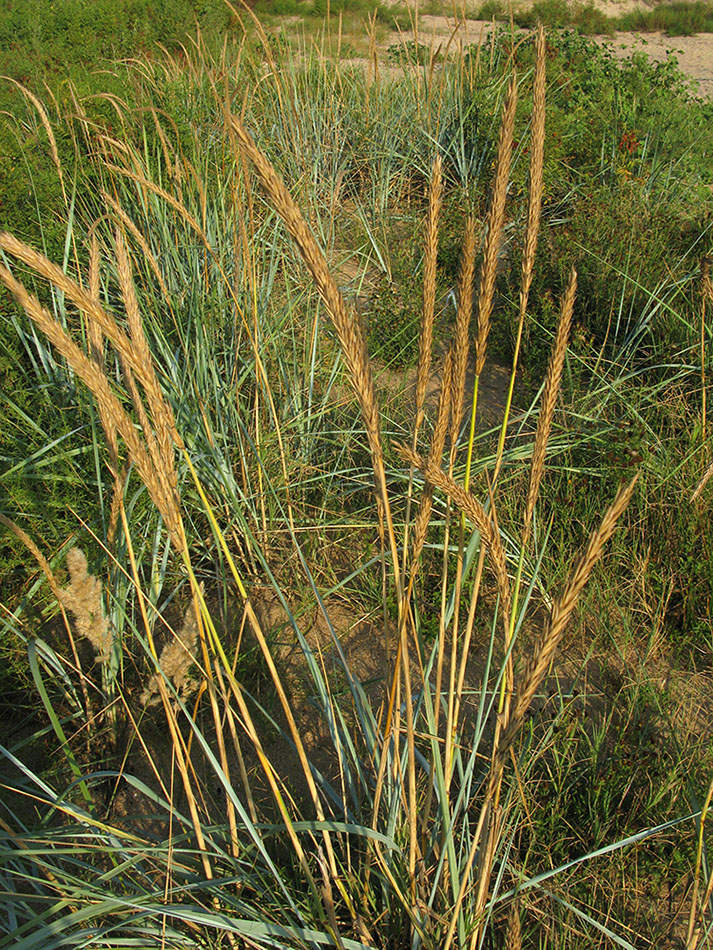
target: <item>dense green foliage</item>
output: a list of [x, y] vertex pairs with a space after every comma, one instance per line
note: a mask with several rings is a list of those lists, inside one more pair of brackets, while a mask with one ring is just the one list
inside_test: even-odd
[[196, 24], [210, 34], [222, 31], [229, 25], [232, 17], [229, 7], [220, 0], [38, 0], [2, 0], [0, 7], [0, 51], [4, 72], [36, 88], [45, 77], [61, 79], [118, 58], [142, 59], [156, 56], [156, 42], [172, 48], [194, 35]]

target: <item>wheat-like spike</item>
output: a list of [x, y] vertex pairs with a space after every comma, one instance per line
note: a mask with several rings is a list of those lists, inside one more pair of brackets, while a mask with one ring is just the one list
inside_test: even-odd
[[[81, 674], [82, 668], [73, 633], [62, 599], [62, 592], [56, 577], [49, 562], [33, 539], [18, 525], [13, 521], [0, 513], [0, 523], [17, 536], [35, 558], [46, 578], [54, 596], [58, 603], [67, 634], [76, 669]], [[91, 703], [85, 677], [80, 675], [80, 684], [85, 704], [85, 709], [87, 716], [87, 722], [91, 721]]]
[[61, 589], [49, 562], [32, 538], [18, 525], [13, 521], [0, 513], [0, 523], [13, 533], [28, 549], [35, 558], [39, 566], [43, 572], [56, 599], [61, 604], [60, 596]]
[[112, 641], [111, 629], [105, 614], [102, 585], [100, 579], [89, 574], [86, 556], [79, 547], [73, 547], [68, 551], [66, 561], [70, 576], [70, 584], [59, 592], [61, 603], [74, 615], [76, 628], [79, 634], [91, 642], [100, 662], [107, 662], [111, 653]]
[[691, 496], [691, 501], [695, 501], [699, 496], [707, 483], [713, 475], [713, 461], [708, 467], [699, 481], [694, 491]]
[[533, 450], [527, 498], [523, 522], [523, 545], [528, 541], [535, 506], [544, 469], [546, 449], [550, 434], [556, 401], [559, 391], [571, 326], [577, 283], [577, 271], [572, 267], [569, 283], [562, 301], [555, 341], [548, 366]]
[[171, 436], [171, 432], [175, 430], [175, 420], [163, 397], [155, 371], [153, 361], [143, 329], [143, 324], [134, 285], [132, 267], [121, 230], [117, 227], [115, 233], [115, 249], [118, 281], [127, 317], [131, 339], [143, 371], [141, 378], [153, 422], [149, 418], [131, 367], [121, 358], [125, 381], [143, 433], [147, 451], [151, 459], [157, 476], [162, 484], [165, 506], [171, 509], [171, 522], [180, 523], [179, 499]]
[[181, 550], [183, 534], [180, 512], [176, 511], [174, 501], [166, 492], [166, 486], [161, 476], [156, 470], [138, 436], [134, 425], [108, 384], [105, 374], [82, 351], [42, 305], [5, 267], [0, 266], [0, 279], [15, 297], [20, 305], [91, 391], [98, 403], [101, 411], [120, 434], [137, 469], [154, 503], [161, 514], [174, 543]]
[[[371, 452], [380, 526], [385, 518], [399, 612], [401, 659], [405, 669], [407, 716], [411, 717], [409, 665], [405, 606], [395, 531], [389, 502], [381, 441], [380, 423], [371, 370], [363, 329], [354, 312], [348, 308], [328, 267], [326, 260], [305, 219], [281, 178], [238, 119], [226, 116], [229, 127], [244, 155], [249, 159], [262, 186], [274, 208], [283, 220], [297, 246], [336, 330], [353, 389], [357, 395]], [[313, 799], [318, 818], [322, 818], [322, 810], [297, 727], [270, 653], [263, 641], [258, 624], [253, 624], [255, 632], [273, 676]], [[410, 747], [409, 784], [410, 810], [415, 813], [414, 751]], [[411, 842], [409, 853], [409, 866], [415, 863], [414, 847]], [[325, 840], [333, 864], [334, 858], [326, 831]], [[409, 745], [413, 746], [412, 723], [408, 729]]]
[[423, 297], [423, 306], [419, 342], [419, 351], [416, 392], [416, 428], [418, 429], [422, 421], [426, 390], [430, 372], [433, 336], [433, 325], [435, 310], [436, 282], [436, 270], [438, 247], [438, 227], [442, 198], [442, 162], [439, 154], [433, 163], [429, 196], [429, 205], [427, 221], [424, 254]]
[[[453, 350], [449, 349], [445, 360], [442, 378], [437, 419], [428, 459], [429, 464], [439, 465], [443, 454], [448, 427], [450, 409], [453, 366]], [[424, 544], [432, 510], [432, 503], [434, 487], [430, 482], [426, 481], [417, 514], [415, 518], [411, 561], [414, 573], [418, 568], [420, 555]]]
[[173, 179], [173, 164], [167, 139], [163, 128], [160, 122], [155, 108], [150, 108], [150, 112], [159, 140], [163, 154], [164, 160], [164, 164], [169, 175]]
[[204, 244], [209, 247], [209, 241], [204, 230], [194, 216], [182, 205], [180, 201], [163, 188], [149, 180], [142, 171], [132, 171], [127, 168], [119, 166], [107, 160], [105, 166], [107, 170], [130, 179], [142, 188], [146, 189], [162, 199], [179, 214], [182, 219], [194, 230]]
[[123, 235], [120, 228], [116, 226], [114, 239], [118, 281], [127, 317], [130, 335], [140, 360], [147, 366], [147, 374], [153, 375], [153, 362], [145, 335], [133, 278], [133, 270]]
[[[90, 295], [98, 302], [100, 294], [100, 250], [95, 228], [91, 229], [88, 282]], [[90, 343], [90, 354], [95, 363], [99, 366], [103, 366], [104, 359], [103, 346], [103, 333], [100, 326], [93, 321], [88, 321], [87, 330]]]
[[535, 258], [539, 232], [542, 200], [545, 132], [546, 48], [544, 29], [539, 26], [535, 42], [536, 62], [533, 92], [533, 110], [531, 122], [529, 182], [527, 223], [521, 263], [521, 279], [519, 295], [519, 315], [506, 404], [498, 444], [492, 482], [496, 485], [502, 462], [505, 441], [512, 402]]
[[521, 924], [519, 907], [519, 903], [516, 899], [512, 904], [508, 920], [505, 943], [505, 950], [522, 950], [522, 941]]
[[239, 121], [233, 116], [232, 126], [241, 148], [251, 161], [263, 187], [296, 243], [335, 327], [350, 374], [351, 380], [361, 406], [372, 451], [381, 457], [378, 413], [376, 406], [371, 369], [366, 353], [363, 331], [359, 322], [347, 306], [330, 272], [324, 256], [302, 214], [280, 177]]
[[[442, 196], [441, 158], [438, 154], [433, 164], [429, 193], [429, 208], [425, 224], [423, 300], [419, 338], [419, 350], [415, 402], [415, 418], [412, 437], [412, 446], [415, 452], [418, 447], [419, 432], [425, 417], [425, 400], [432, 358], [433, 338], [433, 325], [435, 312], [436, 274], [438, 243], [438, 221]], [[406, 558], [409, 545], [413, 483], [413, 469], [409, 475], [406, 510], [404, 521], [403, 548], [403, 570], [406, 571]]]
[[[122, 173], [129, 176], [138, 184], [140, 191], [140, 197], [144, 206], [148, 206], [148, 194], [144, 188], [143, 183], [146, 177], [145, 170], [141, 158], [133, 147], [124, 142], [100, 132], [96, 137], [97, 151], [101, 151], [104, 167], [110, 171]], [[124, 161], [123, 165], [115, 164], [120, 161]]]
[[505, 614], [509, 616], [510, 602], [510, 588], [505, 555], [500, 534], [495, 530], [491, 519], [479, 501], [442, 470], [439, 464], [424, 458], [404, 444], [395, 444], [394, 448], [398, 454], [420, 471], [431, 484], [450, 496], [456, 505], [471, 521], [481, 533], [482, 539], [489, 551]]
[[[100, 287], [100, 253], [95, 228], [92, 228], [91, 234], [89, 260], [89, 293], [94, 300], [99, 301]], [[92, 319], [86, 321], [89, 346], [89, 351], [91, 358], [99, 370], [103, 373], [104, 367], [104, 335], [100, 325]], [[116, 430], [111, 421], [102, 410], [102, 406], [98, 404], [100, 420], [106, 439], [112, 470], [115, 476], [118, 472], [119, 464], [119, 454]]]
[[51, 154], [53, 163], [57, 172], [64, 200], [66, 201], [66, 196], [63, 173], [57, 147], [56, 141], [49, 118], [40, 100], [28, 89], [21, 83], [9, 76], [2, 76], [1, 78], [14, 84], [28, 101], [32, 103], [39, 115], [49, 141]]
[[486, 545], [491, 545], [493, 531], [490, 519], [482, 505], [472, 494], [461, 487], [453, 478], [448, 475], [436, 464], [414, 452], [406, 445], [402, 443], [395, 443], [394, 448], [397, 453], [421, 472], [433, 486], [440, 489], [445, 493], [451, 496], [456, 504], [476, 526], [483, 536]]
[[605, 513], [599, 526], [591, 535], [583, 553], [576, 562], [561, 596], [554, 603], [540, 642], [523, 674], [512, 711], [503, 739], [501, 754], [505, 753], [524, 717], [550, 665], [562, 635], [572, 615], [580, 596], [615, 529], [617, 522], [630, 502], [638, 477], [638, 473], [629, 484], [620, 488], [614, 500]]
[[[116, 537], [121, 506], [123, 502], [123, 492], [127, 473], [120, 471], [119, 447], [116, 428], [111, 417], [104, 412], [101, 404], [97, 402], [100, 420], [107, 444], [110, 461], [110, 469], [114, 477], [113, 492], [107, 528], [107, 544], [112, 548]], [[89, 293], [98, 302], [100, 291], [100, 253], [95, 224], [91, 230], [89, 265]], [[104, 373], [104, 336], [100, 326], [96, 321], [89, 319], [86, 324], [90, 346], [90, 355], [100, 372]]]
[[[156, 466], [147, 462], [148, 457], [122, 407], [109, 388], [102, 370], [87, 358], [41, 306], [9, 272], [3, 269], [3, 280], [24, 308], [32, 307], [31, 319], [44, 322], [43, 330], [71, 363], [81, 358], [87, 362], [93, 381], [89, 382], [89, 376], [81, 376], [95, 395], [108, 428], [118, 428], [139, 470], [141, 476], [164, 519], [175, 543], [179, 544], [182, 536], [182, 526], [175, 489], [164, 466]], [[96, 298], [81, 287], [51, 261], [8, 233], [0, 233], [0, 247], [22, 261], [65, 293], [87, 315], [89, 323], [94, 320], [116, 349], [124, 366], [129, 388], [133, 385], [132, 372], [148, 392], [158, 388], [151, 376], [153, 366], [142, 357], [111, 316], [106, 313]], [[176, 444], [182, 445], [171, 413], [166, 409], [161, 420]], [[147, 433], [152, 433], [144, 416], [142, 423]], [[106, 402], [107, 395], [111, 395], [113, 402]], [[123, 426], [118, 425], [123, 415]], [[158, 398], [163, 400], [159, 389]]]
[[533, 110], [531, 124], [528, 214], [525, 241], [522, 260], [520, 296], [520, 314], [522, 318], [526, 309], [531, 283], [539, 230], [543, 184], [545, 125], [546, 46], [544, 28], [539, 25], [535, 43], [536, 63], [533, 94]]
[[499, 133], [495, 178], [488, 217], [478, 296], [478, 332], [476, 344], [476, 376], [480, 376], [484, 366], [493, 305], [498, 258], [501, 247], [506, 199], [512, 154], [513, 131], [517, 101], [517, 76], [513, 74], [507, 92]]
[[263, 188], [295, 241], [330, 316], [338, 336], [352, 386], [358, 399], [370, 448], [380, 507], [386, 518], [397, 588], [400, 589], [400, 576], [394, 529], [386, 485], [379, 417], [370, 363], [363, 329], [355, 314], [347, 306], [328, 267], [326, 260], [305, 219], [281, 178], [238, 119], [233, 116], [230, 120], [230, 125], [244, 154], [250, 159]]
[[113, 547], [118, 529], [119, 521], [123, 504], [123, 493], [127, 478], [127, 472], [125, 467], [121, 471], [117, 472], [114, 482], [114, 487], [107, 526], [107, 544], [110, 549]]
[[[2, 232], [0, 236], [0, 248], [20, 260], [59, 289], [82, 311], [92, 320], [95, 320], [105, 335], [144, 386], [145, 364], [136, 353], [131, 341], [117, 325], [114, 319], [103, 309], [98, 300], [72, 280], [64, 271], [44, 256], [8, 233]], [[175, 428], [170, 432], [174, 441], [180, 448], [183, 443]]]
[[468, 360], [469, 340], [469, 331], [473, 307], [473, 282], [475, 266], [475, 251], [477, 224], [472, 214], [467, 216], [462, 248], [458, 282], [458, 302], [456, 319], [454, 349], [454, 359], [451, 394], [451, 426], [450, 430], [451, 452], [454, 452], [461, 420], [462, 407]]
[[147, 450], [157, 474], [164, 480], [166, 486], [171, 486], [171, 493], [172, 488], [168, 473], [161, 457], [159, 448], [153, 428], [142, 399], [141, 394], [132, 371], [122, 358], [120, 358], [126, 388], [133, 404], [141, 430], [143, 434]]
[[205, 234], [207, 215], [207, 197], [204, 183], [198, 171], [188, 158], [184, 157], [182, 159], [183, 166], [188, 172], [187, 178], [192, 178], [198, 192], [201, 209], [202, 230]]
[[102, 188], [101, 193], [102, 200], [111, 207], [125, 228], [131, 235], [141, 249], [157, 281], [167, 304], [171, 305], [171, 296], [158, 263], [145, 237], [128, 214], [120, 205], [118, 201]]
[[[192, 665], [197, 662], [197, 655], [199, 635], [199, 613], [192, 600], [184, 614], [181, 627], [178, 631], [172, 630], [172, 639], [164, 646], [159, 661], [160, 670], [173, 684], [177, 692], [182, 695], [189, 683], [189, 671]], [[161, 672], [156, 672], [148, 683], [141, 696], [141, 701], [145, 706], [159, 700], [157, 683], [161, 676]]]
[[183, 202], [183, 196], [181, 186], [181, 177], [180, 166], [176, 152], [171, 150], [166, 134], [159, 120], [156, 110], [152, 108], [151, 113], [160, 142], [164, 157], [164, 161], [168, 173], [175, 185], [177, 189], [179, 201]]
[[121, 230], [117, 226], [115, 234], [115, 244], [118, 279], [127, 316], [131, 339], [135, 346], [138, 358], [142, 363], [144, 371], [141, 381], [145, 391], [154, 426], [155, 435], [145, 426], [147, 445], [157, 466], [164, 468], [166, 480], [177, 497], [178, 491], [171, 434], [176, 428], [174, 416], [161, 390], [155, 370], [154, 363], [145, 334], [134, 284], [131, 263]]

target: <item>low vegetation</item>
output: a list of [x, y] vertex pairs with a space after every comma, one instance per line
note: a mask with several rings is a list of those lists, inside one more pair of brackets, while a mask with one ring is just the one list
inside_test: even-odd
[[[513, 20], [519, 27], [530, 29], [539, 22], [552, 27], [570, 27], [585, 35], [598, 34], [612, 34], [616, 31], [631, 31], [644, 32], [663, 31], [669, 36], [688, 36], [704, 32], [713, 32], [713, 6], [703, 0], [684, 0], [660, 3], [611, 17], [591, 2], [580, 2], [569, 0], [536, 0], [531, 6], [523, 7], [513, 12]], [[482, 18], [510, 19], [510, 8], [499, 0], [486, 0], [478, 9], [477, 15]]]
[[[168, 5], [160, 27], [137, 2], [88, 58], [127, 54], [132, 44], [166, 42], [94, 76], [58, 75], [50, 50], [59, 20], [36, 43], [48, 86], [8, 65], [0, 228], [2, 407], [2, 810], [0, 814], [0, 947], [537, 947], [710, 945], [712, 924], [708, 813], [713, 793], [710, 696], [712, 567], [710, 420], [713, 106], [694, 97], [673, 61], [656, 66], [641, 55], [621, 63], [573, 30], [498, 31], [476, 48], [429, 50], [416, 35], [385, 41], [377, 8], [369, 10], [363, 42], [335, 15], [315, 34], [271, 33], [255, 14], [204, 4]], [[188, 41], [182, 33], [194, 11], [207, 27]]]

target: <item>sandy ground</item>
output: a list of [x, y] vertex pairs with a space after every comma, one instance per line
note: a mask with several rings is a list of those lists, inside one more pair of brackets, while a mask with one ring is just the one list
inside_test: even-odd
[[[594, 37], [598, 43], [610, 45], [614, 54], [623, 58], [635, 51], [642, 51], [651, 59], [657, 62], [664, 62], [670, 52], [676, 56], [681, 70], [694, 80], [701, 95], [713, 98], [713, 34], [700, 34], [690, 37], [670, 37], [660, 32], [642, 34], [630, 33], [618, 33], [613, 36], [602, 36]], [[453, 16], [420, 15], [418, 42], [427, 43], [432, 42], [436, 48], [440, 46], [445, 50], [450, 43], [451, 49], [476, 43], [487, 36], [492, 26], [490, 21], [471, 19], [456, 20]], [[596, 5], [610, 15], [621, 14], [644, 4], [629, 1], [601, 0]]]
[[660, 32], [643, 34], [627, 33], [617, 33], [614, 38], [596, 37], [598, 42], [609, 42], [617, 55], [628, 56], [635, 51], [641, 50], [651, 59], [658, 62], [664, 62], [671, 51], [675, 56], [682, 71], [694, 80], [702, 96], [713, 98], [713, 34], [708, 33], [690, 37], [669, 37]]

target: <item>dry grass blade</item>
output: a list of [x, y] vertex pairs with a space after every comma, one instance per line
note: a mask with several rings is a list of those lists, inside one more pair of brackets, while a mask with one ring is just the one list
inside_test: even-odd
[[[711, 278], [711, 266], [713, 262], [710, 257], [705, 257], [701, 265], [701, 329], [700, 338], [701, 380], [701, 436], [704, 446], [707, 440], [707, 398], [706, 375], [706, 320], [707, 304], [713, 304], [713, 282]], [[691, 497], [692, 502], [698, 497], [713, 473], [713, 463], [711, 463], [700, 480]]]
[[696, 921], [703, 916], [704, 909], [708, 906], [713, 885], [713, 876], [709, 876], [707, 892], [699, 908], [698, 900], [704, 843], [705, 839], [704, 834], [706, 821], [713, 798], [713, 780], [711, 780], [704, 803], [701, 809], [698, 827], [698, 843], [692, 889], [686, 945], [686, 950], [695, 950], [700, 936], [700, 926], [696, 928]]
[[510, 82], [503, 111], [499, 135], [495, 177], [487, 224], [487, 230], [482, 263], [478, 299], [478, 332], [476, 346], [476, 376], [480, 376], [484, 366], [492, 312], [498, 260], [501, 248], [507, 190], [512, 154], [513, 131], [517, 101], [517, 77], [513, 75]]
[[569, 284], [562, 302], [554, 346], [548, 366], [537, 429], [535, 438], [526, 505], [523, 522], [523, 545], [527, 543], [531, 527], [534, 510], [544, 469], [546, 449], [550, 434], [556, 401], [559, 391], [571, 326], [577, 283], [577, 274], [573, 267], [570, 276]]

